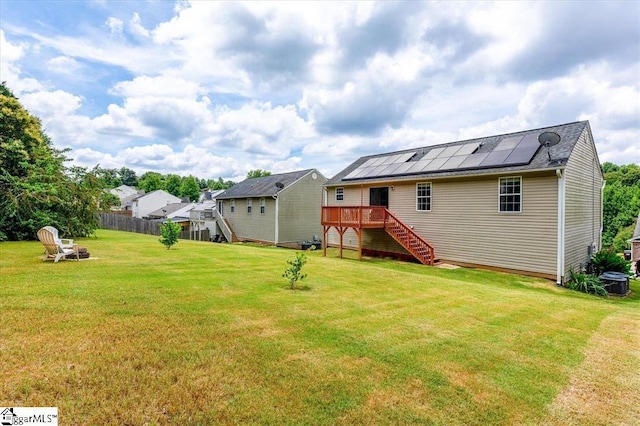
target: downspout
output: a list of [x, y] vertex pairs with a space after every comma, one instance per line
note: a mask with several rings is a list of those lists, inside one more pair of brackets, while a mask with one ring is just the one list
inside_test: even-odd
[[278, 196], [277, 194], [272, 196], [272, 197], [275, 201], [275, 228], [274, 245], [277, 246], [279, 241], [278, 239], [279, 235], [279, 209]]
[[562, 287], [564, 278], [565, 248], [565, 176], [562, 169], [556, 169], [556, 174], [558, 178], [558, 191], [557, 236], [557, 277], [556, 284]]
[[601, 250], [602, 246], [602, 238], [603, 228], [604, 216], [603, 218], [604, 210], [604, 192], [606, 184], [606, 180], [603, 179], [603, 182], [601, 190], [600, 207], [600, 229], [598, 245], [598, 251]]

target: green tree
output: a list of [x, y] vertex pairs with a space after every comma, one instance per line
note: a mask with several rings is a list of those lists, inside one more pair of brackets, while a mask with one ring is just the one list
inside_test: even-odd
[[120, 168], [120, 169], [118, 173], [120, 178], [122, 182], [122, 184], [127, 185], [131, 187], [137, 187], [138, 183], [138, 179], [136, 175], [135, 171], [125, 167]]
[[122, 181], [119, 176], [117, 169], [103, 169], [98, 164], [92, 171], [100, 182], [103, 188], [114, 188], [122, 185]]
[[161, 189], [164, 187], [162, 175], [156, 172], [147, 172], [142, 175], [138, 181], [138, 188], [144, 190], [146, 193]]
[[172, 195], [180, 197], [181, 195], [181, 190], [182, 180], [180, 176], [173, 174], [167, 176], [165, 180], [165, 190]]
[[97, 226], [97, 212], [100, 201], [105, 196], [100, 180], [92, 173], [83, 168], [65, 168], [67, 150], [54, 149], [49, 138], [44, 132], [38, 119], [27, 112], [3, 82], [0, 86], [0, 240], [15, 240], [34, 239], [39, 228], [46, 225], [56, 226], [62, 235], [85, 236], [93, 232]]
[[271, 175], [271, 172], [264, 170], [260, 169], [256, 169], [254, 170], [250, 170], [247, 174], [247, 179], [262, 177], [269, 176]]
[[302, 274], [302, 267], [306, 264], [307, 260], [305, 253], [297, 252], [293, 260], [288, 260], [287, 263], [289, 265], [285, 271], [282, 276], [287, 279], [292, 290], [296, 289], [296, 283], [306, 278], [306, 274]]
[[190, 201], [194, 202], [199, 200], [200, 194], [200, 189], [195, 179], [192, 175], [188, 177], [183, 179], [180, 192], [182, 197], [188, 197]]
[[173, 223], [171, 219], [167, 219], [166, 223], [160, 225], [161, 238], [158, 240], [168, 249], [178, 242], [178, 237], [181, 231], [180, 225]]

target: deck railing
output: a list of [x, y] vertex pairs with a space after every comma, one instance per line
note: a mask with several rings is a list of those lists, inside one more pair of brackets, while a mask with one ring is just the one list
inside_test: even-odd
[[382, 228], [409, 252], [423, 264], [434, 265], [434, 247], [412, 229], [396, 217], [387, 209], [381, 206], [322, 206], [322, 226], [328, 226], [362, 228]]
[[383, 228], [385, 223], [385, 208], [377, 206], [340, 206], [336, 207], [326, 206], [322, 206], [322, 225], [327, 226], [358, 227], [356, 228]]

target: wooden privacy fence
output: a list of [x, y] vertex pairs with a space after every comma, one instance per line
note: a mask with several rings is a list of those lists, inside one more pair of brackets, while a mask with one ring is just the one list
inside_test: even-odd
[[[99, 228], [106, 229], [131, 232], [153, 235], [161, 235], [160, 230], [160, 222], [124, 216], [119, 214], [105, 213], [99, 213]], [[189, 230], [187, 229], [182, 231], [179, 236], [180, 239], [190, 239]]]

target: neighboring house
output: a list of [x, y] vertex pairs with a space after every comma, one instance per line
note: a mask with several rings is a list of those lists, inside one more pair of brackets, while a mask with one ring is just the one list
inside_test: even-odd
[[[415, 257], [427, 265], [439, 260], [461, 265], [486, 267], [555, 279], [561, 285], [572, 268], [577, 271], [588, 262], [592, 252], [599, 250], [601, 243], [603, 178], [589, 122], [583, 121], [544, 128], [362, 157], [327, 182], [323, 212], [324, 239], [330, 246], [353, 248], [375, 253]], [[554, 141], [553, 133], [561, 138]]]
[[235, 185], [216, 197], [217, 201], [216, 220], [216, 234], [222, 234], [227, 241], [252, 241], [282, 246], [299, 247], [302, 241], [309, 240], [321, 233], [320, 215], [323, 187], [326, 179], [316, 168], [249, 179]]
[[116, 210], [131, 211], [132, 209], [132, 203], [134, 199], [140, 197], [138, 196], [144, 195], [145, 191], [136, 189], [126, 185], [122, 185], [118, 187], [108, 190], [108, 192], [116, 196], [120, 199], [120, 207]]
[[[202, 241], [203, 240], [207, 240], [216, 234], [216, 226], [215, 217], [216, 201], [213, 199], [204, 199], [196, 205], [190, 212], [190, 230], [191, 232], [190, 239]], [[204, 238], [203, 235], [207, 235]]]
[[174, 196], [163, 190], [157, 190], [146, 194], [139, 196], [132, 200], [132, 216], [138, 218], [147, 218], [149, 213], [162, 208], [173, 203], [181, 203], [181, 198]]
[[175, 221], [174, 219], [188, 219], [190, 215], [190, 211], [197, 205], [191, 202], [179, 202], [169, 204], [148, 213], [146, 217], [151, 220], [166, 219], [171, 219]]

